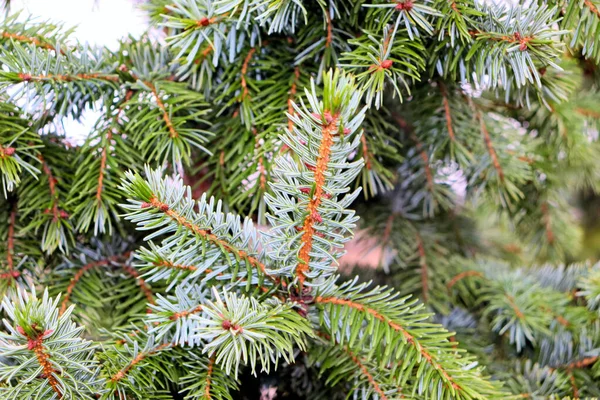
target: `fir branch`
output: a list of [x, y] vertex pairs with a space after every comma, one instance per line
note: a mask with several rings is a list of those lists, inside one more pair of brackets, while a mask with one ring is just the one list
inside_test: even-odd
[[[426, 315], [420, 311], [422, 307], [415, 307], [416, 301], [407, 301], [407, 297], [399, 298], [398, 294], [385, 287], [376, 287], [366, 292], [367, 284], [356, 284], [356, 279], [337, 287], [332, 283], [321, 288], [313, 300], [320, 313], [320, 324], [330, 332], [333, 340], [352, 349], [359, 349], [377, 360], [382, 365], [396, 365], [400, 357], [411, 366], [406, 369], [395, 370], [397, 382], [405, 382], [415, 369], [416, 377], [413, 385], [413, 394], [428, 396], [451, 396], [459, 398], [493, 398], [500, 394], [494, 386], [485, 381], [476, 370], [467, 372], [464, 367], [469, 363], [469, 357], [463, 358], [447, 339], [453, 335], [438, 326], [425, 323]], [[427, 388], [418, 383], [424, 378], [433, 384]], [[380, 341], [381, 337], [389, 337], [385, 342]]]
[[[355, 380], [359, 382], [353, 382], [354, 386], [360, 386], [361, 381], [366, 380], [366, 384], [371, 387], [367, 392], [368, 394], [371, 390], [379, 399], [388, 400], [389, 390], [383, 390], [382, 387], [388, 383], [379, 382], [374, 375], [378, 375], [379, 369], [374, 367], [369, 361], [368, 357], [362, 357], [350, 350], [348, 346], [342, 345], [334, 340], [334, 344], [316, 359], [321, 362], [321, 371], [328, 370], [330, 375], [328, 381], [334, 381], [343, 378], [351, 380], [354, 375], [358, 375]], [[356, 369], [355, 373], [345, 377], [340, 376], [340, 372], [347, 372], [347, 368], [339, 368], [340, 366], [345, 367], [343, 358], [347, 358], [354, 365]], [[331, 336], [324, 332], [317, 331], [316, 334], [328, 342], [332, 341]], [[354, 391], [359, 391], [361, 387], [355, 387]], [[363, 393], [363, 398], [369, 396]]]
[[266, 201], [272, 213], [268, 217], [274, 227], [267, 235], [280, 271], [295, 277], [301, 287], [309, 280], [330, 275], [336, 269], [331, 264], [340, 256], [338, 248], [346, 241], [355, 218], [352, 211], [346, 209], [359, 192], [350, 193], [338, 200], [339, 195], [347, 192], [349, 183], [360, 171], [362, 160], [348, 162], [348, 156], [360, 145], [360, 135], [353, 135], [363, 118], [363, 112], [357, 112], [359, 94], [355, 89], [353, 79], [337, 71], [327, 73], [324, 77], [323, 101], [319, 100], [313, 83], [312, 92], [305, 92], [312, 109], [294, 104], [296, 115], [288, 115], [293, 121], [293, 131], [288, 131], [282, 138], [284, 144], [299, 157], [300, 165], [282, 155], [274, 160], [277, 167], [274, 171], [275, 181], [272, 186], [275, 195], [267, 194]]
[[231, 391], [238, 390], [238, 382], [232, 376], [228, 375], [217, 365], [215, 356], [209, 357], [191, 354], [188, 361], [184, 363], [188, 373], [180, 379], [180, 383], [186, 392], [186, 397], [196, 400], [233, 400]]
[[290, 304], [280, 303], [275, 299], [271, 302], [260, 303], [251, 297], [241, 296], [225, 291], [222, 296], [213, 288], [213, 300], [205, 302], [202, 316], [192, 315], [191, 319], [196, 319], [200, 325], [197, 331], [197, 336], [207, 342], [203, 349], [203, 353], [216, 356], [216, 361], [224, 370], [228, 374], [238, 375], [238, 370], [241, 363], [250, 364], [252, 374], [256, 374], [256, 367], [259, 362], [263, 371], [269, 372], [272, 363], [277, 366], [280, 358], [292, 363], [294, 359], [294, 348], [298, 346], [302, 350], [306, 348], [306, 340], [312, 336], [312, 330], [308, 321], [293, 309]]
[[380, 386], [369, 371], [367, 367], [362, 363], [360, 359], [345, 347], [344, 350], [361, 371], [367, 378], [369, 382], [373, 387], [374, 391], [379, 395], [382, 400], [387, 400], [388, 398], [383, 391]]

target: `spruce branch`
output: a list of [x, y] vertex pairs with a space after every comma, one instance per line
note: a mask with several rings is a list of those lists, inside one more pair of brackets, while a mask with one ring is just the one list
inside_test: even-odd
[[7, 16], [2, 22], [0, 41], [4, 42], [5, 46], [10, 46], [11, 41], [27, 44], [31, 44], [46, 50], [57, 52], [64, 54], [67, 40], [73, 29], [65, 29], [63, 25], [59, 24], [55, 24], [48, 21], [37, 21], [29, 16], [23, 21], [19, 20], [22, 14], [18, 12]]
[[0, 352], [12, 362], [0, 364], [0, 378], [7, 384], [2, 390], [3, 395], [12, 398], [24, 397], [29, 398], [38, 397], [52, 399], [73, 398], [92, 399], [103, 392], [104, 381], [99, 377], [99, 365], [94, 359], [94, 348], [90, 342], [80, 338], [82, 328], [70, 322], [71, 307], [59, 317], [58, 306], [59, 298], [50, 299], [46, 290], [41, 300], [37, 298], [34, 293], [28, 294], [19, 291], [11, 299], [5, 298], [2, 305], [10, 320], [4, 319], [7, 332], [0, 332]]
[[25, 172], [35, 177], [39, 172], [36, 150], [41, 146], [39, 136], [31, 130], [21, 112], [16, 108], [5, 103], [0, 103], [0, 178], [2, 182], [3, 194], [6, 199], [8, 192], [12, 192], [21, 182], [21, 175]]
[[198, 149], [206, 153], [212, 153], [204, 146], [208, 139], [213, 134], [204, 129], [210, 125], [204, 118], [209, 112], [207, 105], [201, 96], [186, 87], [184, 83], [167, 81], [145, 82], [138, 80], [133, 88], [139, 91], [126, 103], [125, 114], [128, 122], [125, 126], [125, 130], [134, 132], [133, 140], [145, 159], [155, 161], [160, 165], [169, 162], [173, 168], [181, 164], [190, 164], [193, 149]]
[[330, 265], [342, 254], [333, 249], [340, 248], [347, 239], [355, 219], [352, 212], [345, 209], [358, 194], [358, 190], [338, 200], [338, 196], [347, 192], [349, 184], [360, 171], [362, 161], [347, 162], [348, 156], [360, 145], [360, 135], [353, 135], [363, 119], [364, 111], [358, 111], [360, 94], [356, 91], [353, 79], [338, 72], [328, 72], [324, 78], [323, 100], [319, 102], [313, 82], [312, 92], [306, 91], [310, 110], [303, 102], [301, 107], [294, 104], [296, 115], [287, 115], [294, 123], [294, 131], [288, 131], [281, 139], [300, 159], [300, 166], [283, 157], [276, 158], [275, 181], [272, 186], [276, 195], [266, 194], [266, 201], [273, 215], [267, 216], [274, 228], [269, 233], [269, 247], [276, 249], [275, 259], [281, 263], [279, 273], [295, 275], [301, 287], [306, 281], [328, 276], [336, 269]]
[[[347, 344], [350, 348], [360, 348], [383, 365], [398, 363], [400, 357], [411, 360], [409, 366], [398, 371], [400, 382], [406, 382], [414, 371], [416, 382], [426, 379], [434, 379], [434, 385], [425, 387], [417, 382], [412, 390], [413, 394], [429, 396], [451, 396], [459, 398], [487, 398], [500, 395], [494, 385], [484, 380], [477, 369], [464, 368], [472, 361], [467, 357], [461, 357], [459, 351], [453, 348], [447, 338], [453, 335], [434, 324], [422, 322], [429, 317], [415, 301], [408, 301], [407, 297], [399, 298], [398, 294], [387, 288], [376, 287], [367, 292], [365, 284], [357, 284], [356, 279], [338, 286], [323, 287], [314, 299], [315, 304], [319, 307], [321, 323], [341, 345]], [[361, 334], [360, 325], [350, 322], [358, 320], [367, 325], [368, 329]], [[389, 338], [384, 345], [379, 340], [384, 337]]]
[[230, 392], [238, 390], [238, 381], [234, 379], [231, 375], [227, 375], [215, 362], [215, 357], [209, 357], [197, 355], [190, 353], [190, 359], [185, 361], [184, 365], [187, 371], [189, 371], [187, 375], [183, 376], [179, 382], [184, 389], [188, 398], [196, 400], [232, 400], [233, 398]]
[[[147, 167], [148, 182], [144, 181], [139, 175], [128, 172], [122, 186], [126, 196], [140, 200], [130, 200], [130, 204], [122, 206], [130, 212], [125, 218], [139, 225], [139, 229], [159, 229], [154, 233], [148, 235], [146, 240], [171, 232], [178, 233], [174, 237], [165, 241], [162, 245], [170, 247], [177, 243], [182, 248], [196, 247], [198, 240], [208, 246], [196, 250], [203, 258], [207, 256], [207, 251], [212, 249], [214, 253], [209, 253], [208, 258], [219, 252], [228, 266], [233, 266], [241, 261], [246, 266], [246, 275], [254, 278], [248, 280], [248, 284], [262, 283], [266, 278], [276, 284], [281, 282], [279, 278], [269, 273], [265, 265], [261, 260], [262, 254], [258, 249], [261, 237], [248, 219], [241, 223], [239, 217], [221, 212], [221, 202], [215, 204], [214, 199], [207, 200], [205, 195], [198, 204], [199, 212], [194, 211], [195, 202], [191, 197], [190, 188], [184, 186], [181, 179], [162, 179], [160, 170], [152, 171]], [[234, 278], [243, 273], [236, 265], [230, 272]], [[174, 255], [182, 254], [175, 250]], [[188, 241], [188, 245], [184, 244], [183, 240]]]
[[203, 349], [203, 353], [216, 357], [216, 363], [221, 366], [228, 375], [232, 372], [234, 376], [238, 376], [238, 368], [241, 363], [249, 364], [253, 374], [256, 374], [256, 365], [260, 364], [262, 371], [269, 372], [272, 363], [277, 368], [279, 359], [283, 358], [286, 362], [293, 362], [295, 348], [306, 349], [306, 341], [312, 334], [310, 323], [288, 304], [282, 304], [276, 301], [260, 303], [251, 297], [239, 296], [234, 293], [224, 292], [222, 296], [213, 289], [213, 300], [207, 300], [200, 315], [191, 314], [191, 319], [197, 319], [200, 325], [196, 333], [198, 337], [208, 342]]

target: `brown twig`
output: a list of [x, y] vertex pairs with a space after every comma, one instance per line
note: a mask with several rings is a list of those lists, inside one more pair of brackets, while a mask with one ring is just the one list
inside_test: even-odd
[[47, 350], [44, 345], [44, 337], [48, 332], [44, 332], [36, 337], [31, 337], [27, 335], [28, 343], [28, 349], [34, 352], [39, 364], [42, 368], [44, 378], [47, 379], [49, 384], [60, 399], [64, 398], [58, 381], [54, 375], [59, 372], [54, 367]]
[[210, 388], [211, 390], [212, 379], [212, 375], [214, 367], [215, 360], [215, 356], [213, 355], [209, 360], [207, 372], [206, 382], [205, 393], [205, 398], [207, 399], [211, 399]]
[[[306, 278], [306, 273], [309, 269], [310, 255], [313, 244], [313, 238], [316, 232], [313, 225], [321, 220], [318, 210], [324, 196], [325, 174], [327, 170], [333, 142], [333, 137], [338, 127], [337, 125], [339, 117], [338, 115], [329, 115], [328, 120], [322, 127], [322, 137], [319, 149], [319, 153], [314, 171], [314, 181], [315, 187], [313, 195], [307, 207], [307, 214], [302, 227], [301, 248], [298, 255], [299, 262], [296, 268], [296, 272], [301, 288]], [[329, 112], [324, 113], [329, 114]]]
[[496, 171], [497, 171], [498, 177], [501, 183], [504, 183], [505, 179], [504, 172], [502, 168], [498, 159], [497, 154], [493, 146], [490, 135], [484, 120], [480, 112], [476, 112], [477, 119], [479, 120], [481, 132], [483, 136], [485, 144], [491, 159], [493, 165]]
[[248, 95], [249, 91], [247, 87], [247, 73], [250, 61], [251, 61], [252, 57], [256, 50], [255, 46], [254, 48], [251, 48], [246, 57], [242, 65], [241, 74], [242, 99], [243, 101]]
[[70, 82], [80, 80], [101, 80], [105, 81], [116, 82], [120, 81], [120, 78], [116, 75], [112, 75], [101, 73], [92, 73], [88, 74], [84, 73], [74, 75], [60, 74], [34, 75], [27, 73], [19, 73], [18, 75], [19, 79], [26, 82], [33, 81], [48, 81], [46, 80], [57, 81]]
[[173, 345], [170, 343], [164, 343], [154, 348], [144, 352], [139, 352], [137, 356], [128, 364], [122, 369], [110, 378], [111, 382], [115, 383], [121, 380], [138, 364], [146, 358], [155, 354], [160, 351]]
[[445, 87], [441, 82], [440, 84], [440, 90], [442, 94], [442, 97], [445, 114], [446, 123], [449, 136], [452, 142], [456, 141], [455, 140], [455, 137], [452, 124], [452, 120], [450, 107], [448, 98], [447, 93]]
[[[10, 39], [21, 42], [34, 44], [35, 46], [43, 48], [47, 50], [51, 50], [56, 51], [55, 47], [49, 43], [41, 40], [37, 38], [12, 33], [4, 31], [1, 35], [3, 38]], [[61, 53], [64, 54], [64, 51], [61, 50]]]
[[[292, 80], [292, 84], [290, 90], [288, 100], [288, 115], [294, 115], [294, 111], [293, 104], [294, 100], [297, 90], [297, 84], [299, 80], [300, 75], [300, 71], [299, 67], [295, 67], [294, 72], [294, 79]], [[293, 121], [288, 117], [288, 130], [291, 132], [294, 126]]]
[[451, 279], [446, 285], [448, 289], [450, 289], [457, 283], [461, 280], [467, 277], [477, 276], [478, 277], [482, 277], [483, 275], [481, 272], [477, 271], [469, 270], [471, 271], [465, 271], [458, 274]]
[[179, 137], [179, 133], [175, 129], [173, 123], [166, 107], [159, 95], [155, 86], [150, 82], [144, 82], [150, 88], [152, 93], [155, 98], [157, 105], [161, 111], [163, 120], [165, 123], [169, 132], [169, 136], [172, 138], [176, 138]]
[[584, 3], [596, 17], [600, 18], [600, 11], [591, 0], [585, 0]]
[[554, 233], [552, 229], [552, 224], [551, 217], [549, 211], [549, 207], [547, 202], [543, 202], [541, 206], [542, 218], [544, 224], [546, 236], [548, 243], [552, 245], [555, 241], [555, 237]]

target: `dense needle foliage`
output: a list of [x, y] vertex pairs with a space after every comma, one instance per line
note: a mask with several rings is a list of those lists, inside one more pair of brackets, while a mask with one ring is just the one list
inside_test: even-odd
[[[6, 11], [0, 27], [0, 285], [4, 323], [0, 335], [0, 399], [213, 399], [256, 398], [275, 393], [277, 398], [450, 399], [571, 398], [600, 397], [600, 264], [580, 258], [586, 222], [576, 199], [593, 197], [600, 189], [600, 4], [599, 0], [495, 2], [432, 0], [148, 0], [143, 4], [152, 25], [147, 36], [124, 38], [116, 51], [78, 43], [71, 29]], [[339, 269], [347, 244], [364, 248], [364, 259], [380, 253], [377, 270]], [[99, 115], [93, 129], [80, 143], [64, 133], [63, 121], [80, 118], [90, 109]]]

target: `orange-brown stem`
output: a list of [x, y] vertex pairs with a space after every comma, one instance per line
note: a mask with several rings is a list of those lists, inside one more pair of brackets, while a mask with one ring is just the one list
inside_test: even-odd
[[591, 0], [585, 0], [584, 3], [596, 17], [600, 18], [600, 11]]
[[242, 100], [246, 98], [248, 95], [249, 91], [247, 85], [247, 73], [250, 61], [251, 61], [252, 57], [256, 50], [255, 46], [251, 48], [246, 57], [242, 65], [241, 74], [242, 99]]
[[59, 399], [63, 399], [63, 394], [60, 388], [58, 381], [54, 375], [58, 373], [54, 368], [51, 361], [46, 349], [43, 344], [43, 334], [35, 338], [28, 337], [28, 348], [35, 353], [37, 359], [39, 364], [42, 368], [44, 378], [47, 379], [49, 384], [57, 395]]
[[512, 308], [516, 315], [518, 319], [524, 319], [525, 317], [524, 313], [519, 309], [514, 300], [514, 297], [510, 295], [505, 295], [505, 296], [511, 308]]
[[[257, 164], [258, 164], [259, 180], [259, 185], [260, 189], [264, 191], [266, 188], [267, 178], [266, 173], [266, 169], [264, 166], [264, 160], [263, 155], [259, 156]], [[261, 146], [262, 148], [256, 128], [253, 127], [251, 130], [255, 139], [255, 151], [260, 152]]]
[[59, 209], [58, 204], [58, 194], [56, 188], [57, 179], [53, 175], [51, 170], [49, 166], [41, 154], [39, 154], [38, 158], [42, 164], [42, 168], [48, 179], [49, 188], [51, 200], [51, 206], [47, 211], [52, 213], [55, 222], [64, 215], [67, 215], [63, 211]]
[[382, 238], [382, 243], [387, 244], [390, 238], [391, 232], [393, 225], [393, 223], [395, 219], [397, 214], [393, 213], [387, 218], [386, 222], [383, 235]]
[[211, 399], [211, 395], [210, 393], [212, 381], [212, 375], [214, 367], [215, 360], [215, 356], [212, 356], [209, 360], [207, 372], [206, 382], [205, 393], [205, 398], [207, 399]]
[[155, 86], [150, 82], [144, 82], [150, 88], [152, 93], [155, 98], [157, 105], [161, 111], [163, 120], [169, 132], [169, 136], [172, 138], [176, 138], [180, 135], [175, 129], [171, 118], [168, 111], [157, 90]]
[[334, 134], [336, 133], [339, 115], [332, 115], [330, 121], [322, 126], [322, 136], [316, 166], [314, 170], [314, 178], [315, 188], [314, 193], [307, 207], [307, 215], [304, 221], [302, 229], [301, 246], [298, 257], [300, 260], [296, 268], [296, 273], [301, 288], [306, 278], [306, 273], [309, 269], [310, 255], [313, 244], [313, 238], [316, 232], [314, 228], [315, 223], [320, 217], [318, 213], [318, 209], [324, 196], [325, 174], [327, 170], [332, 147]]
[[579, 393], [575, 378], [572, 371], [570, 371], [569, 374], [569, 379], [570, 381], [574, 399], [578, 399], [579, 397]]
[[393, 329], [401, 334], [410, 345], [414, 346], [421, 355], [439, 374], [445, 378], [448, 383], [456, 390], [460, 390], [462, 389], [439, 363], [435, 361], [434, 356], [422, 347], [410, 333], [399, 324], [394, 322], [381, 314], [376, 310], [350, 300], [334, 297], [324, 297], [318, 296], [313, 300], [318, 304], [330, 304], [343, 305], [370, 314], [376, 319], [388, 324]]
[[[512, 35], [505, 35], [498, 37], [488, 37], [485, 39], [498, 42], [502, 41], [510, 43], [519, 43], [520, 45], [519, 50], [524, 51], [528, 49], [528, 43], [534, 39], [532, 36], [523, 36], [520, 32], [516, 32]], [[473, 37], [477, 37], [486, 33], [478, 31], [473, 30], [468, 33]]]
[[200, 313], [203, 309], [202, 305], [198, 305], [198, 306], [191, 310], [187, 310], [180, 312], [176, 312], [172, 315], [170, 316], [170, 320], [175, 321], [188, 316], [194, 314]]
[[111, 75], [100, 73], [93, 73], [87, 74], [85, 73], [72, 75], [62, 74], [33, 75], [27, 73], [19, 73], [18, 76], [21, 80], [26, 82], [33, 81], [54, 81], [71, 82], [81, 80], [100, 80], [105, 81], [116, 82], [121, 81], [119, 77], [115, 75]]
[[551, 217], [549, 211], [549, 207], [547, 202], [545, 202], [541, 204], [542, 218], [544, 224], [546, 236], [547, 240], [549, 244], [553, 244], [555, 240], [554, 230], [553, 232], [552, 228], [552, 222]]
[[[20, 35], [4, 31], [1, 35], [3, 38], [10, 39], [21, 42], [34, 44], [35, 46], [50, 50], [56, 51], [56, 48], [51, 44], [34, 37], [24, 36], [26, 35]], [[65, 54], [64, 53], [61, 49], [61, 53]]]
[[597, 361], [599, 357], [597, 356], [591, 356], [578, 361], [572, 363], [567, 366], [567, 368], [572, 369], [578, 369], [585, 368], [593, 364]]
[[597, 111], [584, 108], [576, 108], [576, 112], [584, 116], [593, 118], [598, 119], [600, 119], [600, 112]]
[[[382, 391], [378, 383], [377, 383], [372, 375], [368, 370], [362, 363], [359, 358], [350, 351], [347, 346], [340, 346], [343, 351], [348, 354], [352, 361], [358, 366], [361, 371], [367, 378], [373, 387], [375, 391], [379, 394], [381, 399], [387, 399], [385, 392]], [[323, 338], [328, 341], [331, 341], [331, 336], [325, 332], [319, 331], [314, 331], [318, 336]], [[339, 342], [335, 341], [336, 345], [339, 346]]]
[[326, 14], [325, 12], [326, 18], [326, 25], [327, 33], [326, 38], [325, 47], [328, 48], [331, 46], [333, 35], [332, 31], [333, 31], [332, 23], [330, 15], [330, 10], [327, 10]]
[[145, 352], [139, 352], [137, 356], [126, 366], [118, 372], [111, 377], [111, 382], [115, 383], [123, 379], [135, 366], [148, 357], [153, 355], [158, 352], [173, 345], [170, 343], [165, 343], [156, 347]]
[[[168, 267], [166, 268], [185, 270], [190, 271], [192, 272], [197, 270], [197, 266], [190, 265], [176, 264], [166, 260], [162, 260], [162, 261], [153, 263], [155, 266]], [[210, 273], [212, 271], [209, 269], [207, 269], [206, 273]]]
[[366, 366], [361, 362], [361, 360], [348, 349], [344, 346], [344, 350], [355, 364], [358, 366], [361, 371], [367, 378], [369, 382], [372, 386], [376, 393], [378, 393], [380, 400], [387, 400], [388, 398]]
[[483, 118], [479, 112], [477, 112], [477, 117], [480, 123], [480, 127], [484, 140], [487, 149], [494, 167], [497, 172], [500, 182], [503, 183], [505, 179], [504, 172], [501, 166], [491, 140], [487, 127]]
[[[170, 262], [166, 260], [162, 260], [162, 261], [153, 263], [156, 266], [164, 267], [173, 269], [186, 270], [192, 272], [197, 270], [197, 267], [192, 265], [187, 265], [177, 264]], [[259, 288], [265, 293], [269, 291], [267, 287], [260, 285]], [[213, 270], [209, 268], [203, 272], [207, 274], [212, 274]], [[244, 282], [247, 280], [243, 277], [240, 281]], [[217, 276], [222, 276], [222, 273], [218, 273]]]
[[477, 276], [478, 277], [482, 277], [483, 275], [481, 272], [477, 271], [469, 270], [471, 271], [465, 271], [458, 274], [451, 279], [446, 285], [448, 289], [450, 289], [457, 283], [461, 280], [467, 277]]
[[445, 114], [446, 123], [449, 136], [451, 141], [455, 142], [455, 136], [453, 128], [451, 113], [450, 106], [446, 90], [444, 85], [440, 83], [440, 91], [441, 89], [443, 103]]

